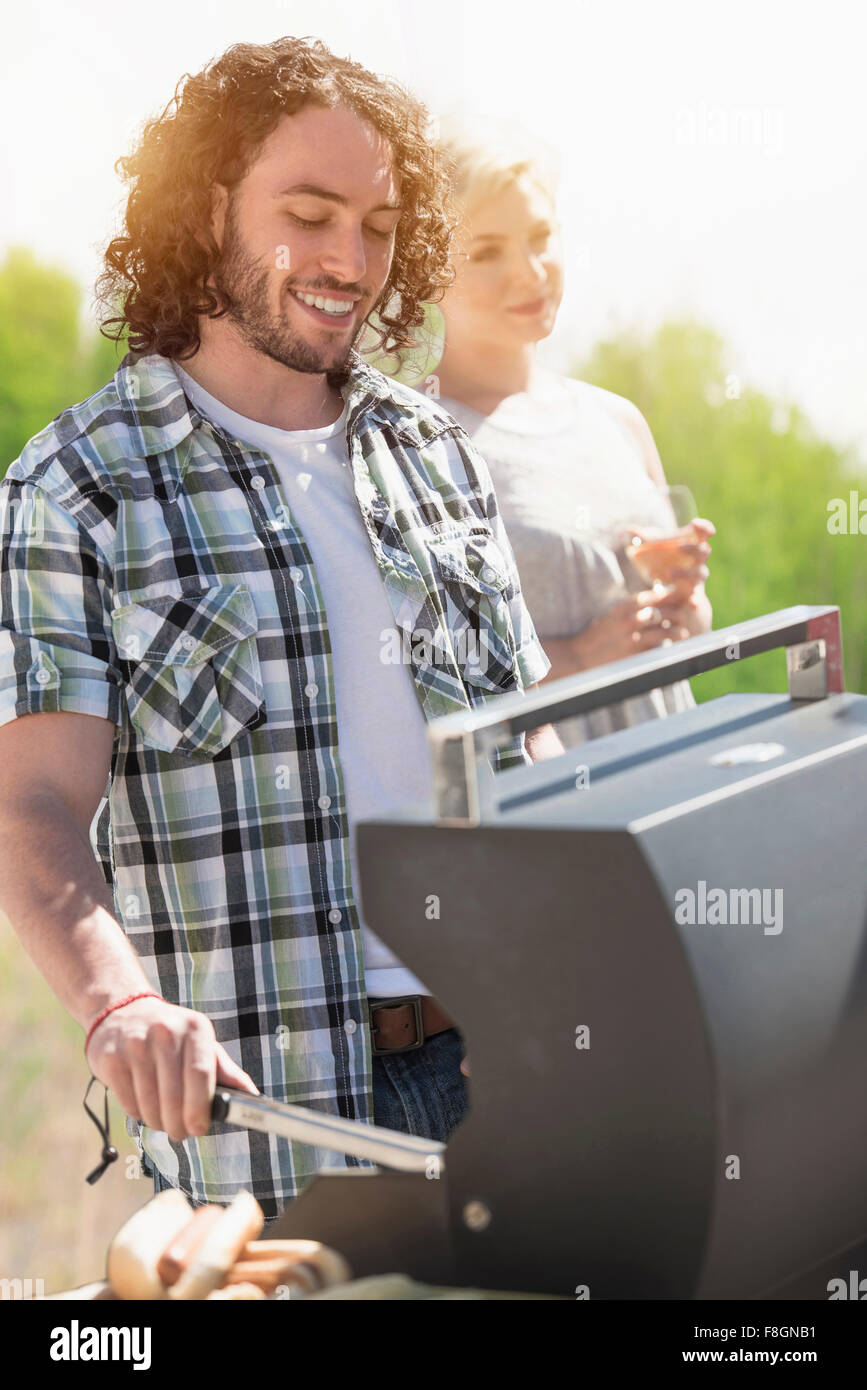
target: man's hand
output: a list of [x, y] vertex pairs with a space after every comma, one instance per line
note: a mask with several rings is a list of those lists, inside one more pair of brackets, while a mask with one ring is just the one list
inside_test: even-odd
[[173, 1141], [207, 1133], [211, 1125], [211, 1103], [218, 1084], [260, 1094], [251, 1078], [230, 1057], [216, 1039], [212, 1022], [203, 1014], [153, 998], [137, 1000], [109, 1014], [94, 1031], [87, 1052], [92, 1073], [112, 1090], [126, 1113], [154, 1130], [165, 1131]]
[[[549, 723], [526, 732], [525, 737], [525, 749], [533, 762], [541, 761], [560, 756], [565, 750], [558, 734], [552, 724]], [[525, 688], [525, 694], [536, 693], [540, 688], [541, 683], [537, 682]]]

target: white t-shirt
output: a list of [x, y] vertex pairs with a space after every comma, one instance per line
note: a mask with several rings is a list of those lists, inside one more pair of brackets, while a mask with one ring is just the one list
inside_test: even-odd
[[[366, 987], [369, 998], [431, 993], [365, 924], [360, 911], [354, 825], [358, 820], [384, 818], [409, 802], [425, 802], [433, 819], [433, 775], [425, 721], [408, 664], [383, 662], [381, 633], [395, 623], [355, 496], [345, 435], [345, 411], [335, 423], [318, 429], [287, 431], [242, 417], [209, 394], [175, 362], [174, 368], [188, 397], [204, 416], [234, 436], [267, 454], [276, 467], [292, 519], [310, 551], [327, 614], [338, 724], [338, 752], [343, 775], [349, 831], [352, 882], [361, 921]], [[346, 594], [354, 596], [351, 608], [346, 602]]]

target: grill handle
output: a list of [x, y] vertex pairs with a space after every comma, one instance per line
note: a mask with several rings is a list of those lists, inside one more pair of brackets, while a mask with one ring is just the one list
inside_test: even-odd
[[502, 740], [545, 724], [589, 712], [621, 700], [724, 666], [728, 662], [786, 647], [789, 693], [793, 699], [820, 699], [844, 691], [839, 607], [798, 605], [553, 681], [529, 694], [518, 692], [503, 695], [482, 709], [457, 712], [431, 721], [426, 728], [433, 759], [435, 808], [439, 824], [474, 825], [494, 815], [493, 774], [487, 760]]

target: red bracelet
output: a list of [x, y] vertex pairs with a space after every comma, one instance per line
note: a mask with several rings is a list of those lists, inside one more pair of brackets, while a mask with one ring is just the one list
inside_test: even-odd
[[160, 999], [164, 997], [155, 992], [146, 991], [131, 995], [103, 1009], [91, 1025], [87, 1035], [84, 1047], [85, 1057], [89, 1043], [94, 1032], [99, 1025], [110, 1013], [139, 999], [152, 997]]

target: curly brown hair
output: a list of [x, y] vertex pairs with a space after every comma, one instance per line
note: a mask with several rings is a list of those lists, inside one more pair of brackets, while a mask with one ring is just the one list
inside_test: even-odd
[[456, 220], [451, 204], [448, 161], [426, 135], [427, 109], [396, 81], [372, 73], [356, 62], [336, 56], [318, 39], [284, 37], [265, 45], [235, 44], [196, 75], [185, 74], [162, 114], [146, 123], [135, 149], [114, 166], [130, 187], [122, 233], [108, 243], [96, 288], [98, 300], [110, 309], [99, 330], [114, 341], [127, 335], [129, 349], [183, 360], [199, 350], [199, 316], [219, 317], [229, 308], [220, 290], [207, 284], [220, 256], [211, 229], [212, 189], [218, 183], [234, 191], [282, 116], [295, 114], [307, 104], [349, 107], [391, 142], [403, 209], [397, 226], [393, 259], [386, 286], [365, 323], [385, 352], [413, 345], [412, 329], [423, 324], [425, 302], [436, 302], [454, 277], [448, 257]]

